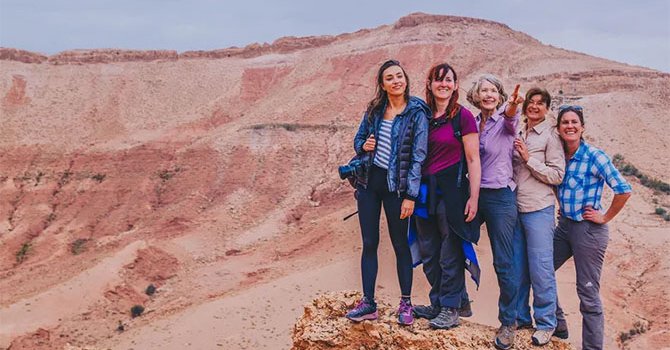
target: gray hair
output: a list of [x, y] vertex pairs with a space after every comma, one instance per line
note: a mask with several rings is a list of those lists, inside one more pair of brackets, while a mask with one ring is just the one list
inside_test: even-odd
[[482, 109], [480, 104], [481, 100], [479, 96], [479, 91], [483, 82], [486, 81], [494, 85], [497, 89], [500, 95], [500, 101], [496, 107], [499, 108], [503, 103], [507, 101], [508, 97], [507, 93], [504, 90], [502, 82], [495, 76], [491, 74], [482, 74], [473, 84], [467, 94], [467, 101], [477, 108]]

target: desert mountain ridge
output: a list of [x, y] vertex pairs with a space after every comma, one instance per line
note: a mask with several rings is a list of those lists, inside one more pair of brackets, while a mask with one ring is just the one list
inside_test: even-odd
[[[145, 61], [186, 59], [197, 58], [224, 58], [237, 57], [250, 58], [273, 53], [283, 54], [305, 49], [321, 47], [339, 40], [344, 41], [369, 32], [375, 29], [363, 29], [353, 33], [346, 33], [334, 36], [333, 35], [300, 37], [290, 36], [278, 38], [273, 43], [253, 43], [241, 48], [235, 47], [213, 50], [192, 50], [179, 53], [175, 50], [137, 50], [115, 49], [81, 49], [64, 51], [49, 56], [34, 52], [12, 48], [0, 48], [0, 60], [10, 60], [29, 63], [73, 64], [80, 63], [99, 63]], [[441, 15], [431, 15], [423, 13], [414, 13], [399, 19], [393, 26], [394, 29], [408, 28], [427, 23], [438, 23], [445, 22], [469, 24], [473, 23], [497, 26], [504, 30], [512, 30], [507, 26], [497, 22], [475, 18]], [[385, 25], [378, 28], [389, 27]]]
[[[447, 60], [457, 70], [463, 105], [465, 92], [480, 73], [498, 74], [508, 88], [520, 82], [522, 91], [536, 85], [549, 89], [556, 105], [573, 102], [585, 107], [587, 140], [613, 154], [620, 154], [642, 172], [667, 183], [670, 179], [668, 100], [670, 74], [552, 47], [497, 22], [460, 17], [411, 14], [390, 25], [333, 36], [278, 39], [272, 43], [209, 51], [74, 50], [46, 56], [17, 49], [0, 48], [0, 268], [0, 348], [24, 349], [101, 348], [192, 348], [270, 349], [291, 347], [291, 329], [306, 305], [323, 292], [359, 289], [360, 232], [356, 220], [341, 220], [356, 209], [350, 186], [339, 179], [335, 169], [353, 155], [351, 143], [367, 101], [372, 98], [376, 68], [387, 58], [399, 59], [409, 74], [413, 94], [423, 96], [424, 77], [430, 65]], [[665, 288], [670, 282], [668, 223], [653, 212], [657, 207], [670, 208], [668, 195], [648, 189], [631, 176], [635, 195], [610, 227], [610, 243], [603, 273], [602, 293], [606, 311], [607, 348], [653, 348], [669, 341], [670, 298]], [[474, 322], [497, 326], [494, 311], [497, 291], [486, 238], [476, 247], [483, 265], [483, 287], [473, 294]], [[579, 344], [580, 322], [571, 263], [558, 272], [559, 293], [568, 312], [572, 344]], [[397, 292], [392, 253], [383, 228], [378, 285], [381, 299], [393, 302]], [[416, 303], [426, 302], [427, 288], [421, 270], [416, 269], [413, 296]], [[142, 304], [147, 311], [132, 319], [129, 309]], [[156, 286], [156, 294], [145, 294], [149, 284]]]
[[[107, 48], [103, 49], [78, 49], [62, 51], [52, 55], [46, 55], [17, 48], [6, 48], [0, 47], [0, 60], [7, 60], [28, 63], [74, 64], [123, 62], [141, 61], [145, 62], [166, 60], [171, 61], [182, 59], [204, 58], [211, 59], [237, 57], [250, 58], [270, 54], [285, 54], [301, 50], [321, 47], [335, 42], [353, 39], [380, 28], [390, 27], [390, 25], [384, 25], [373, 29], [362, 29], [352, 33], [345, 33], [337, 35], [307, 36], [302, 37], [290, 36], [281, 37], [270, 43], [253, 43], [241, 48], [235, 46], [221, 49], [207, 50], [188, 50], [181, 52], [174, 50], [139, 50]], [[479, 18], [445, 15], [436, 15], [417, 12], [401, 18], [392, 25], [393, 29], [409, 28], [429, 23], [476, 25], [496, 27], [500, 30], [522, 35], [529, 41], [540, 42], [524, 33], [515, 31], [505, 24], [489, 20]]]

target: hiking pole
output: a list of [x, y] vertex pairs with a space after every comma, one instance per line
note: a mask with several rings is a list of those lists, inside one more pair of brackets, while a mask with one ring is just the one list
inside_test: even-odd
[[345, 221], [355, 215], [358, 214], [358, 211], [353, 212], [352, 214], [350, 214], [343, 218], [343, 221]]

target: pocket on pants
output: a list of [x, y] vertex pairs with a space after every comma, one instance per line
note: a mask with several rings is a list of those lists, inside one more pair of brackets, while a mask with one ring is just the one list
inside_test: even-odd
[[608, 246], [609, 237], [608, 226], [605, 224], [598, 224], [587, 220], [583, 221], [588, 225], [584, 233], [588, 238], [590, 244], [595, 248], [600, 248], [604, 249]]

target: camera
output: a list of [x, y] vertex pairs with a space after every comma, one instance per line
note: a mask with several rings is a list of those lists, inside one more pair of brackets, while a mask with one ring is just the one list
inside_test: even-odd
[[338, 172], [341, 179], [353, 178], [354, 177], [364, 176], [366, 169], [366, 165], [364, 161], [360, 159], [352, 159], [348, 164], [344, 165], [338, 167]]

